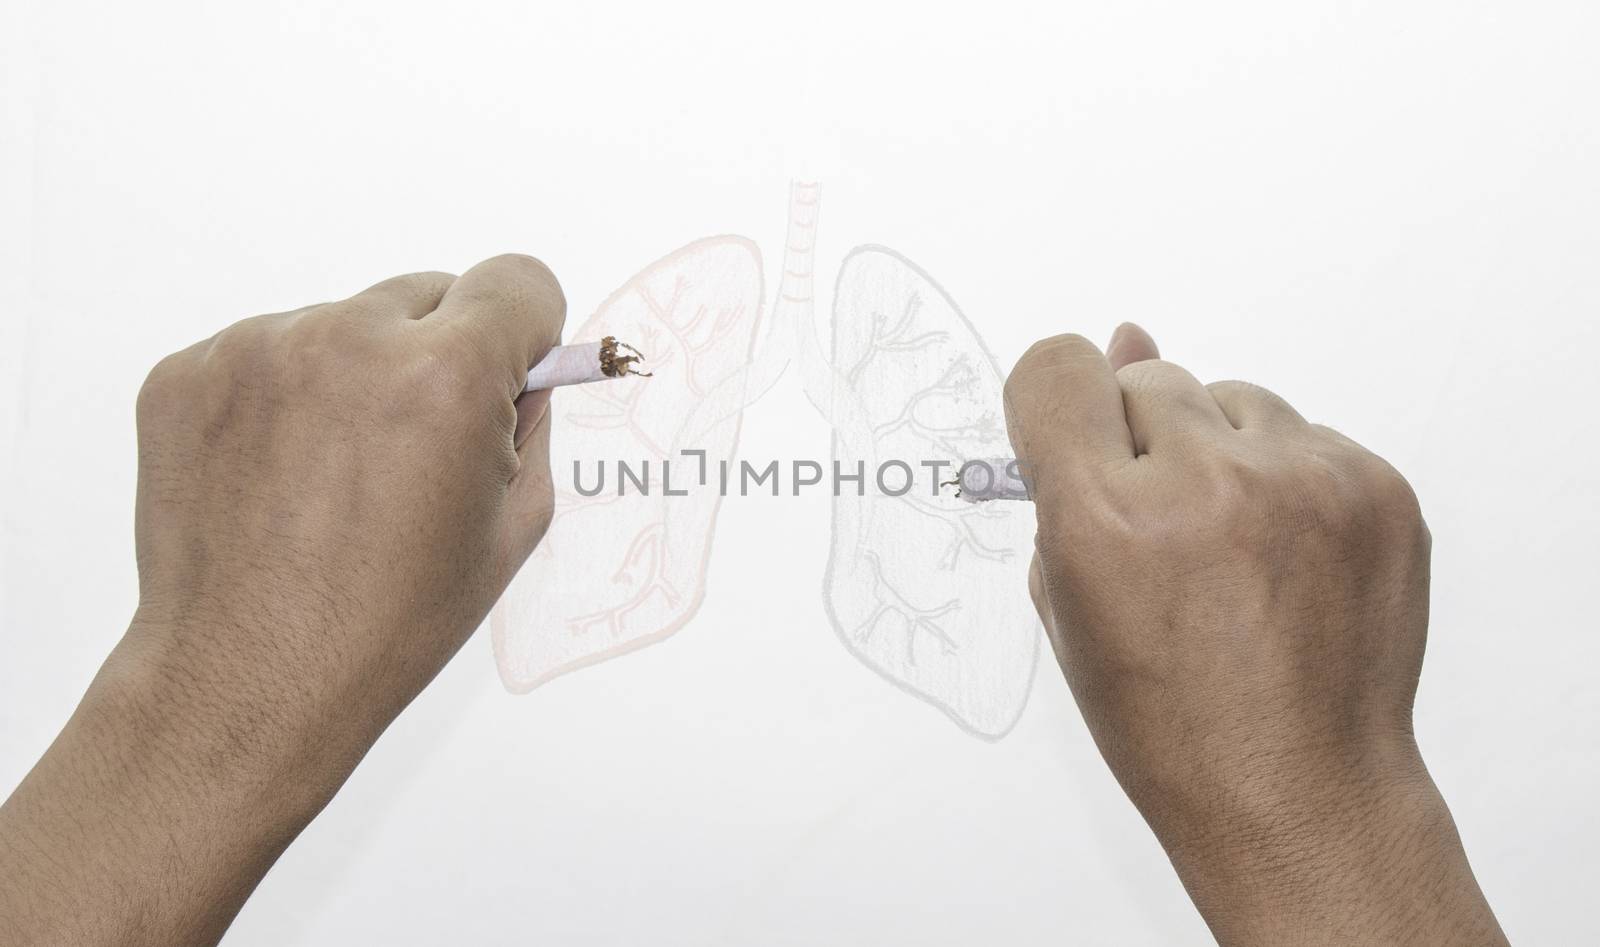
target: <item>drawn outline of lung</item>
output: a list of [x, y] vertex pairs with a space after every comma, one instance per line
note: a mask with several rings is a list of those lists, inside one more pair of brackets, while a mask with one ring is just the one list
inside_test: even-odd
[[[832, 502], [830, 554], [823, 585], [824, 604], [835, 633], [854, 656], [892, 683], [937, 707], [971, 734], [995, 741], [1010, 731], [1026, 705], [1039, 656], [1042, 628], [1024, 591], [1034, 529], [1032, 510], [1027, 504], [970, 504], [932, 490], [931, 473], [919, 463], [1005, 456], [1010, 450], [1000, 410], [1003, 374], [967, 317], [928, 274], [894, 250], [868, 244], [848, 253], [835, 280], [829, 356], [822, 356], [813, 324], [813, 281], [820, 189], [799, 183], [792, 186], [783, 280], [772, 322], [793, 331], [793, 358], [810, 401], [833, 426], [833, 459], [846, 472], [865, 471], [864, 496], [842, 489]], [[885, 495], [901, 488], [905, 475], [898, 470], [876, 483], [880, 460], [909, 464], [915, 485], [901, 497]]]
[[[919, 463], [1002, 456], [1009, 451], [1003, 421], [997, 414], [1004, 377], [963, 313], [926, 273], [888, 247], [864, 246], [853, 249], [839, 268], [833, 306], [832, 364], [837, 377], [863, 405], [850, 426], [835, 425], [833, 458], [849, 471], [859, 464], [875, 481], [881, 468], [884, 482], [869, 484], [865, 497], [842, 491], [832, 503], [832, 540], [825, 584], [829, 616], [844, 645], [870, 668], [939, 708], [977, 736], [998, 740], [1016, 724], [1030, 692], [1042, 630], [1023, 590], [1034, 529], [1032, 510], [1023, 504], [970, 504], [931, 490], [934, 475]], [[900, 496], [908, 470], [879, 467], [880, 462], [898, 459], [910, 467], [912, 488]]]
[[[491, 636], [501, 679], [509, 690], [522, 694], [562, 674], [665, 640], [691, 620], [704, 598], [706, 569], [721, 496], [717, 489], [689, 489], [686, 496], [664, 496], [663, 461], [671, 461], [672, 489], [693, 488], [701, 473], [696, 459], [682, 457], [680, 450], [703, 450], [712, 485], [719, 461], [732, 458], [738, 441], [748, 367], [765, 294], [761, 256], [754, 242], [724, 235], [696, 241], [652, 264], [607, 299], [571, 337], [585, 340], [615, 334], [648, 353], [653, 379], [598, 383], [563, 390], [552, 403], [551, 466], [556, 489], [554, 518], [547, 534], [491, 614]], [[626, 459], [637, 474], [648, 461], [648, 497], [629, 483], [626, 496], [619, 496], [614, 476], [595, 497], [582, 496], [574, 487], [594, 488], [598, 460], [603, 460], [607, 475], [618, 475], [617, 461]], [[582, 463], [582, 480], [573, 480], [574, 462]]]
[[[761, 327], [762, 267], [757, 246], [739, 237], [700, 240], [655, 263], [610, 297], [572, 337], [619, 336], [639, 340], [657, 374], [649, 384], [609, 383], [571, 389], [555, 402], [552, 458], [558, 501], [550, 532], [498, 604], [490, 620], [497, 662], [507, 689], [523, 693], [557, 676], [663, 640], [687, 624], [702, 600], [721, 491], [703, 488], [678, 497], [663, 497], [661, 460], [673, 460], [678, 486], [689, 477], [681, 450], [704, 448], [707, 471], [734, 457], [742, 412], [794, 363], [807, 396], [834, 428], [834, 459], [852, 470], [858, 460], [872, 479], [880, 459], [909, 459], [921, 481], [904, 497], [842, 495], [832, 504], [832, 541], [822, 594], [828, 618], [848, 651], [883, 677], [936, 707], [977, 737], [999, 739], [1015, 724], [1028, 698], [1042, 631], [1024, 593], [1033, 511], [1021, 504], [971, 504], [923, 493], [929, 478], [916, 461], [1001, 456], [1009, 451], [997, 412], [1003, 375], [970, 322], [928, 274], [887, 247], [860, 246], [845, 258], [835, 285], [831, 355], [822, 355], [812, 322], [819, 188], [797, 183], [791, 189], [783, 271], [772, 319]], [[592, 499], [570, 489], [572, 462], [634, 457], [651, 462], [650, 495], [618, 497], [613, 483]]]

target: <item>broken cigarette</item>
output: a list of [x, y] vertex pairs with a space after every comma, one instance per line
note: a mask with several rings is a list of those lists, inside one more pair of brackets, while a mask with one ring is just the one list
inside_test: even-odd
[[611, 336], [606, 336], [597, 342], [583, 343], [554, 347], [528, 373], [524, 392], [614, 379], [629, 375], [650, 378], [650, 373], [639, 371], [634, 365], [645, 358], [637, 349]]
[[1013, 458], [995, 458], [984, 460], [970, 460], [961, 464], [955, 479], [943, 482], [940, 486], [956, 486], [955, 496], [968, 502], [984, 502], [996, 500], [1030, 500], [1028, 488], [1022, 476], [1019, 462]]

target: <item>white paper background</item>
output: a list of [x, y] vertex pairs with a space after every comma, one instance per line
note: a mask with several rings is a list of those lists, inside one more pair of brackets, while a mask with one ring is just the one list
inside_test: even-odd
[[[1479, 876], [1514, 941], [1575, 944], [1600, 939], [1590, 897], [1597, 884], [1595, 555], [1600, 274], [1600, 13], [1591, 2], [1264, 2], [918, 6], [790, 4], [96, 4], [6, 2], [1, 6], [0, 291], [0, 792], [14, 786], [63, 721], [134, 607], [132, 397], [151, 363], [237, 318], [347, 294], [393, 272], [467, 266], [505, 249], [537, 253], [560, 273], [577, 320], [636, 269], [695, 237], [731, 231], [760, 242], [774, 287], [790, 176], [824, 181], [819, 291], [852, 245], [882, 242], [936, 275], [1008, 365], [1034, 337], [1070, 329], [1103, 338], [1120, 319], [1136, 318], [1201, 378], [1242, 376], [1267, 385], [1392, 459], [1415, 483], [1435, 535], [1434, 622], [1418, 710], [1419, 739], [1455, 813]], [[1043, 663], [1024, 718], [1003, 743], [984, 745], [857, 663], [838, 643], [820, 607], [827, 496], [725, 502], [703, 611], [671, 641], [514, 698], [500, 687], [482, 634], [394, 726], [338, 798], [270, 874], [231, 932], [228, 943], [884, 944], [1191, 944], [1207, 937], [1157, 847], [1102, 765], [1054, 668]], [[791, 386], [750, 409], [741, 451], [752, 458], [827, 457], [827, 430]]]

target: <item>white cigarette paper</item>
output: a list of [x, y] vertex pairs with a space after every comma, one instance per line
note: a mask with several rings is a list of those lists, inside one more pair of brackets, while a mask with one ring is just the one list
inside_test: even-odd
[[985, 502], [995, 500], [1030, 500], [1028, 489], [1020, 474], [1019, 462], [1012, 458], [993, 458], [985, 460], [969, 460], [961, 465], [956, 481], [959, 497], [969, 502]]
[[633, 347], [608, 336], [600, 341], [553, 347], [528, 373], [524, 391], [533, 391], [614, 379], [626, 375], [649, 376], [632, 366], [643, 358]]
[[531, 391], [604, 380], [608, 378], [602, 371], [599, 355], [602, 343], [595, 342], [560, 346], [553, 348], [528, 373], [525, 391]]

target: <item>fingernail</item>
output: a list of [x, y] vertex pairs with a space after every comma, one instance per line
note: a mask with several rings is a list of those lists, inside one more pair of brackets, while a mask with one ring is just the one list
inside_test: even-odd
[[550, 389], [542, 389], [523, 394], [516, 400], [517, 422], [514, 438], [514, 446], [520, 449], [527, 438], [539, 425], [548, 413], [551, 396]]

